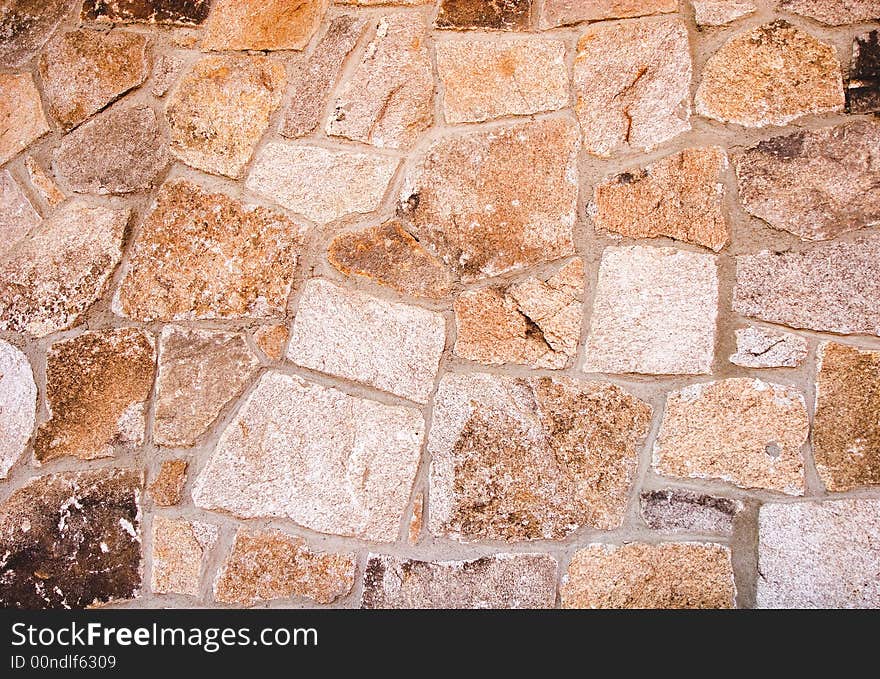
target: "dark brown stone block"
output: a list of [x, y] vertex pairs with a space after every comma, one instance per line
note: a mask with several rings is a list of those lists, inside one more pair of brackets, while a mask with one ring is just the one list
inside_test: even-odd
[[76, 473], [70, 472], [39, 477], [12, 494], [0, 509], [0, 553], [3, 557], [0, 573], [0, 607], [24, 609], [82, 608], [134, 597], [141, 584], [141, 554], [139, 498], [141, 479], [137, 473], [119, 468]]
[[855, 37], [853, 44], [853, 51], [848, 85], [846, 93], [848, 111], [855, 114], [880, 113], [880, 32], [874, 30]]
[[70, 10], [74, 2], [70, 0], [6, 0], [0, 7], [0, 66], [13, 67], [25, 61], [38, 52]]
[[148, 23], [182, 25], [197, 25], [203, 23], [208, 15], [212, 0], [85, 0], [82, 11], [82, 20], [123, 23]]
[[435, 22], [436, 28], [466, 29], [525, 30], [530, 27], [531, 21], [532, 1], [526, 0], [442, 0], [439, 12]]

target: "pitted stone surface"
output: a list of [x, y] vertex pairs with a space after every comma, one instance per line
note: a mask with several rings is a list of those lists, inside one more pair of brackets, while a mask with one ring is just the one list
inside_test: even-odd
[[7, 170], [0, 170], [0, 237], [6, 248], [10, 247], [23, 238], [42, 221], [40, 216], [22, 189]]
[[741, 501], [680, 489], [645, 491], [640, 494], [640, 515], [650, 529], [667, 532], [710, 533], [729, 535], [733, 532], [734, 522], [744, 507]]
[[0, 479], [5, 479], [10, 469], [21, 457], [34, 430], [37, 401], [37, 388], [35, 384], [32, 369], [27, 357], [18, 348], [0, 339]]
[[39, 51], [64, 19], [72, 11], [76, 0], [7, 0], [0, 9], [0, 67], [15, 67], [26, 61]]
[[213, 0], [84, 0], [81, 18], [86, 21], [95, 21], [101, 23], [140, 23], [178, 25], [185, 26], [202, 24], [208, 15]]
[[677, 10], [678, 3], [674, 0], [544, 0], [540, 24], [540, 28], [549, 28], [574, 24], [587, 21], [591, 22], [607, 19], [626, 18], [673, 12]]
[[0, 165], [4, 164], [41, 137], [50, 131], [42, 106], [41, 100], [32, 75], [28, 73], [0, 73]]
[[217, 526], [203, 522], [167, 518], [160, 515], [153, 518], [152, 531], [152, 556], [151, 589], [154, 593], [174, 593], [196, 597], [200, 595], [202, 573], [206, 556], [216, 541], [219, 531]]
[[807, 343], [805, 339], [794, 334], [772, 331], [761, 327], [751, 326], [735, 330], [737, 346], [737, 353], [730, 356], [730, 362], [743, 367], [754, 368], [796, 367], [801, 364], [807, 355]]

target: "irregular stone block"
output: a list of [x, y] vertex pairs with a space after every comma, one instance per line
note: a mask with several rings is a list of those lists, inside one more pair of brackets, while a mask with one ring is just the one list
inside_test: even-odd
[[153, 433], [153, 441], [161, 446], [193, 447], [223, 409], [244, 387], [254, 374], [260, 361], [248, 347], [242, 335], [224, 332], [195, 330], [166, 326], [161, 333]]
[[755, 326], [736, 329], [737, 353], [730, 356], [730, 362], [743, 367], [754, 368], [794, 367], [801, 365], [807, 354], [807, 343], [805, 339], [794, 334], [778, 332]]
[[302, 50], [307, 46], [312, 36], [319, 27], [330, 0], [299, 0], [295, 3], [285, 0], [214, 0], [211, 12], [205, 27], [205, 37], [202, 44], [203, 50]]
[[0, 8], [0, 66], [11, 68], [18, 66], [35, 55], [54, 32], [62, 21], [71, 11], [76, 3], [72, 0], [6, 0]]
[[876, 547], [880, 542], [880, 501], [873, 499], [848, 499], [824, 502], [805, 502], [793, 504], [764, 504], [759, 513], [757, 608], [877, 608], [880, 604], [880, 580], [876, 577], [880, 569], [880, 551]]
[[629, 543], [621, 546], [594, 544], [575, 553], [561, 587], [562, 604], [563, 608], [708, 609], [734, 608], [736, 592], [729, 548], [721, 545], [709, 543], [664, 543], [653, 545], [641, 543]]
[[86, 460], [112, 456], [118, 451], [127, 452], [142, 444], [144, 439], [146, 402], [150, 395], [155, 368], [155, 350], [153, 338], [140, 330], [130, 328], [88, 332], [73, 338], [53, 343], [47, 353], [46, 390], [47, 403], [51, 418], [39, 428], [34, 446], [35, 461], [42, 463], [64, 456], [71, 456]]
[[458, 356], [487, 364], [520, 363], [543, 368], [560, 369], [575, 357], [580, 334], [583, 306], [581, 301], [585, 284], [583, 262], [577, 257], [547, 279], [532, 277], [508, 287], [490, 287], [464, 292], [455, 302], [457, 336], [454, 351]]
[[66, 136], [55, 153], [55, 166], [74, 191], [79, 193], [124, 194], [151, 188], [167, 163], [167, 149], [154, 110], [147, 106], [123, 107], [113, 108], [81, 126]]
[[312, 530], [385, 542], [396, 541], [418, 464], [425, 423], [416, 409], [387, 406], [276, 372], [265, 373], [229, 426], [223, 432], [213, 454], [197, 481], [192, 494], [197, 507], [227, 511], [242, 517], [286, 517]]
[[21, 457], [34, 430], [37, 398], [37, 390], [29, 361], [21, 351], [7, 342], [0, 340], [0, 479], [5, 479], [9, 470]]
[[407, 295], [439, 299], [450, 294], [454, 278], [448, 268], [426, 250], [404, 227], [399, 220], [391, 220], [381, 225], [357, 231], [342, 233], [333, 240], [328, 250], [328, 259], [333, 266], [346, 275], [356, 275], [368, 277], [375, 282]]
[[348, 593], [354, 585], [356, 558], [355, 554], [315, 552], [303, 540], [275, 531], [247, 531], [241, 528], [236, 535], [232, 550], [221, 568], [214, 586], [214, 598], [221, 603], [250, 606], [262, 601], [303, 597], [326, 604]]
[[663, 13], [675, 12], [678, 8], [675, 0], [544, 0], [540, 26], [543, 29], [589, 21], [618, 18], [628, 18]]
[[721, 176], [728, 164], [726, 153], [719, 147], [690, 148], [663, 158], [640, 169], [625, 171], [596, 186], [591, 208], [595, 225], [600, 228], [632, 238], [668, 237], [720, 251], [729, 240], [724, 207], [725, 191]]
[[527, 30], [532, 22], [532, 0], [496, 0], [489, 2], [482, 0], [440, 0], [440, 7], [434, 26], [440, 29], [449, 29], [514, 30]]
[[272, 361], [278, 361], [282, 359], [287, 341], [289, 337], [289, 328], [285, 325], [273, 325], [271, 326], [263, 326], [255, 331], [253, 337], [257, 345], [264, 354]]
[[466, 283], [575, 254], [571, 232], [576, 220], [578, 183], [577, 162], [578, 143], [576, 129], [570, 118], [560, 117], [443, 138], [434, 143], [416, 167], [406, 176], [397, 214], [410, 223], [412, 234], [433, 254], [437, 255]]
[[716, 120], [748, 127], [781, 126], [805, 115], [842, 111], [844, 102], [841, 69], [834, 46], [823, 42], [782, 20], [757, 27], [746, 33], [733, 37], [707, 60], [694, 100], [697, 113]]
[[434, 86], [428, 42], [427, 28], [421, 15], [403, 13], [380, 18], [374, 39], [367, 47], [360, 64], [338, 89], [333, 111], [326, 127], [327, 134], [370, 144], [380, 148], [407, 149], [412, 147], [424, 131], [433, 124]]
[[426, 403], [432, 390], [445, 342], [445, 321], [441, 314], [416, 307], [382, 300], [357, 291], [345, 289], [319, 279], [306, 282], [292, 328], [287, 357], [302, 366], [367, 384], [420, 403]]
[[802, 394], [792, 387], [744, 378], [733, 378], [708, 383], [694, 384], [668, 395], [661, 428], [653, 452], [653, 468], [659, 474], [678, 477], [720, 479], [744, 488], [763, 488], [793, 495], [804, 494], [804, 473], [801, 449], [808, 436], [809, 420]]
[[835, 127], [800, 131], [790, 135], [768, 139], [746, 150], [735, 162], [740, 198], [745, 209], [773, 226], [809, 240], [825, 240], [867, 226], [880, 223], [880, 123], [867, 120], [855, 120]]
[[673, 532], [732, 534], [735, 517], [743, 510], [743, 505], [740, 501], [679, 489], [647, 491], [640, 494], [640, 515], [650, 529]]
[[1, 170], [0, 175], [0, 238], [7, 249], [23, 238], [42, 221], [40, 216], [31, 203], [22, 189], [7, 170]]
[[880, 32], [874, 30], [855, 37], [853, 43], [848, 85], [846, 93], [847, 111], [854, 114], [880, 113]]
[[779, 253], [767, 251], [737, 257], [737, 276], [733, 299], [733, 308], [737, 313], [798, 328], [841, 333], [868, 333], [880, 336], [880, 237], [870, 237], [848, 242], [838, 242], [819, 245], [800, 251]]
[[27, 333], [39, 337], [70, 327], [103, 294], [105, 287], [121, 256], [122, 238], [131, 213], [126, 209], [115, 210], [102, 207], [90, 207], [81, 203], [72, 203], [45, 220], [29, 238], [24, 238], [0, 255], [0, 329]]
[[66, 199], [65, 194], [60, 190], [55, 182], [46, 172], [33, 156], [28, 156], [25, 161], [28, 174], [31, 183], [48, 204], [50, 208], [54, 207]]
[[51, 131], [43, 111], [40, 96], [31, 74], [27, 73], [0, 73], [0, 165], [4, 164], [45, 134]]
[[659, 20], [636, 20], [608, 23], [599, 23], [589, 26], [578, 42], [573, 74], [573, 83], [576, 99], [575, 109], [579, 120], [586, 150], [593, 155], [605, 157], [632, 150], [650, 150], [690, 129], [690, 87], [692, 65], [686, 27], [680, 19], [670, 18]]
[[349, 55], [361, 37], [367, 24], [367, 20], [353, 15], [342, 15], [334, 18], [308, 58], [302, 56], [295, 62], [289, 84], [292, 95], [281, 121], [279, 131], [282, 135], [292, 138], [305, 136], [315, 130], [321, 122], [330, 92], [334, 87]]
[[169, 126], [172, 153], [184, 163], [207, 172], [239, 178], [250, 160], [257, 144], [267, 129], [270, 115], [279, 107], [286, 80], [285, 70], [281, 64], [264, 57], [246, 56], [210, 56], [197, 61], [184, 75], [172, 92], [165, 111]]
[[438, 74], [444, 89], [443, 103], [445, 119], [448, 123], [478, 122], [509, 115], [525, 115], [560, 109], [568, 104], [568, 77], [565, 59], [565, 44], [558, 40], [533, 39], [501, 40], [461, 40], [436, 42], [436, 54]]
[[697, 25], [701, 27], [705, 26], [712, 27], [725, 25], [745, 16], [752, 14], [756, 11], [756, 6], [752, 1], [733, 0], [692, 0]]
[[180, 25], [186, 26], [202, 24], [208, 15], [212, 0], [85, 0], [82, 9], [82, 20], [111, 23], [142, 23]]
[[848, 491], [859, 487], [880, 485], [880, 368], [880, 351], [863, 350], [834, 342], [824, 342], [819, 347], [817, 364], [816, 409], [813, 428], [813, 450], [819, 475], [828, 490], [834, 492]]
[[880, 20], [880, 9], [875, 0], [779, 0], [779, 8], [785, 11], [802, 15], [833, 26]]
[[325, 224], [356, 213], [369, 213], [377, 209], [400, 162], [397, 158], [347, 151], [337, 151], [306, 144], [286, 144], [273, 142], [265, 145], [254, 162], [247, 180], [248, 188], [273, 200], [282, 206], [320, 224]]
[[221, 193], [209, 193], [199, 186], [179, 178], [165, 182], [159, 190], [155, 205], [147, 217], [132, 250], [128, 269], [113, 304], [114, 313], [143, 321], [217, 318], [270, 317], [283, 315], [285, 310], [305, 230], [277, 212], [240, 203]]
[[87, 30], [74, 30], [57, 36], [49, 42], [39, 62], [39, 72], [49, 104], [50, 112], [66, 131], [76, 126], [128, 91], [143, 83], [149, 72], [148, 39], [143, 35], [118, 31], [104, 33]]
[[639, 451], [648, 430], [653, 409], [613, 384], [544, 378], [528, 380], [477, 373], [464, 375], [449, 373], [442, 378], [434, 401], [433, 422], [427, 450], [432, 458], [430, 473], [430, 531], [436, 536], [447, 536], [460, 541], [497, 540], [508, 542], [537, 539], [562, 539], [583, 525], [608, 530], [619, 526], [623, 519]]
[[0, 509], [0, 554], [4, 555], [0, 569], [0, 607], [19, 609], [73, 608], [80, 609], [137, 597], [141, 584], [140, 491], [141, 480], [135, 472], [111, 468], [84, 472], [68, 472], [37, 477], [12, 493]]
[[200, 595], [202, 573], [204, 569], [206, 555], [216, 541], [219, 531], [217, 526], [203, 522], [169, 518], [159, 515], [152, 518], [152, 556], [151, 589], [155, 594], [174, 593], [196, 597]]
[[161, 506], [172, 506], [179, 503], [186, 480], [187, 462], [181, 459], [163, 461], [156, 477], [148, 489], [154, 503]]
[[555, 607], [557, 563], [551, 556], [542, 554], [499, 554], [466, 561], [448, 561], [430, 562], [371, 554], [365, 569], [362, 608], [373, 609], [545, 609]]
[[183, 59], [173, 54], [161, 54], [156, 57], [152, 73], [152, 84], [150, 90], [153, 96], [160, 98], [164, 96], [177, 80], [184, 65]]
[[711, 372], [714, 350], [718, 295], [716, 257], [664, 247], [627, 246], [606, 248], [603, 252], [593, 306], [589, 336], [586, 341], [584, 372], [661, 374], [701, 374]]

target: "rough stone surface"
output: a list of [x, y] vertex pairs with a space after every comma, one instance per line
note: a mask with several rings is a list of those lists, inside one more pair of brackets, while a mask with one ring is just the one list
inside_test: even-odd
[[725, 152], [719, 147], [689, 148], [648, 165], [643, 169], [630, 170], [616, 175], [595, 187], [592, 208], [596, 227], [633, 238], [668, 237], [720, 251], [730, 239], [725, 217], [724, 204], [725, 192], [721, 176], [728, 164]]
[[702, 27], [706, 26], [711, 27], [725, 25], [745, 16], [752, 14], [757, 10], [754, 3], [748, 0], [694, 0], [692, 4], [694, 8], [696, 24]]
[[161, 186], [154, 208], [147, 217], [132, 250], [128, 270], [114, 303], [114, 310], [128, 317], [144, 321], [186, 319], [259, 317], [279, 316], [284, 313], [305, 229], [277, 212], [240, 203], [223, 194], [211, 193], [185, 180], [172, 180]]
[[708, 543], [663, 543], [659, 544], [630, 543], [621, 546], [594, 544], [575, 553], [561, 585], [562, 604], [563, 608], [705, 609], [734, 608], [736, 591], [729, 548], [721, 545]]
[[54, 207], [65, 200], [66, 196], [58, 187], [54, 180], [51, 178], [33, 156], [27, 156], [25, 163], [29, 178], [31, 183], [48, 204], [50, 208]]
[[855, 37], [853, 43], [848, 85], [846, 95], [848, 111], [853, 114], [880, 113], [880, 31], [874, 30]]
[[299, 365], [363, 383], [421, 403], [426, 403], [431, 392], [445, 342], [445, 322], [442, 315], [413, 306], [390, 302], [356, 291], [345, 289], [318, 278], [306, 283], [292, 328], [287, 357]]
[[346, 275], [364, 276], [381, 285], [389, 287], [407, 295], [439, 299], [449, 294], [453, 283], [451, 271], [431, 254], [408, 232], [399, 220], [391, 220], [379, 226], [341, 234], [334, 239], [328, 250], [328, 259], [333, 266]]
[[802, 15], [833, 26], [855, 23], [880, 20], [880, 9], [875, 0], [780, 0], [779, 7], [785, 11]]
[[66, 136], [55, 153], [55, 166], [73, 190], [78, 193], [123, 194], [150, 188], [167, 164], [167, 150], [154, 110], [147, 106], [123, 107], [119, 105], [86, 123]]
[[23, 238], [42, 221], [40, 216], [31, 203], [24, 192], [8, 171], [0, 169], [0, 239], [6, 248], [10, 247]]
[[161, 463], [158, 474], [148, 489], [154, 503], [161, 506], [173, 506], [180, 502], [186, 481], [186, 475], [188, 464], [186, 460], [181, 459], [165, 460]]
[[13, 493], [0, 508], [0, 554], [4, 555], [0, 569], [0, 607], [20, 609], [83, 608], [133, 598], [141, 586], [140, 491], [141, 480], [135, 472], [118, 469], [103, 469], [92, 471], [63, 473], [37, 477]]
[[64, 129], [69, 129], [79, 124], [128, 91], [144, 82], [149, 72], [148, 41], [145, 36], [134, 33], [115, 31], [104, 33], [87, 30], [75, 30], [57, 36], [49, 42], [39, 62], [39, 70], [51, 113]]
[[855, 120], [835, 127], [800, 131], [790, 135], [767, 139], [748, 149], [737, 159], [736, 166], [740, 199], [746, 210], [777, 228], [810, 240], [825, 240], [862, 227], [880, 223], [880, 122], [869, 120]]
[[777, 253], [768, 251], [737, 257], [737, 277], [733, 300], [734, 311], [766, 321], [815, 330], [842, 333], [868, 333], [880, 336], [880, 237], [873, 236], [848, 243], [840, 242], [818, 245], [802, 251]]
[[791, 504], [764, 504], [759, 512], [759, 530], [757, 604], [758, 608], [880, 608], [880, 550], [876, 547], [880, 541], [880, 502], [875, 499], [848, 499], [834, 501]]
[[277, 531], [248, 531], [242, 528], [236, 535], [232, 550], [223, 565], [214, 586], [214, 595], [217, 602], [249, 606], [264, 601], [302, 597], [321, 603], [329, 603], [349, 592], [354, 584], [356, 561], [355, 554], [315, 552], [302, 539], [286, 535]]
[[784, 125], [804, 115], [842, 111], [844, 102], [840, 64], [834, 47], [782, 21], [775, 21], [732, 38], [707, 60], [694, 102], [698, 114], [724, 122], [734, 123], [748, 127], [763, 127], [769, 125]]
[[117, 451], [129, 451], [143, 442], [146, 404], [152, 387], [155, 361], [155, 350], [153, 338], [137, 328], [88, 332], [53, 344], [47, 354], [46, 379], [46, 397], [51, 418], [39, 428], [34, 445], [34, 458], [41, 463], [63, 456], [73, 456], [85, 460], [111, 456]]
[[248, 347], [242, 335], [225, 332], [195, 330], [166, 326], [162, 332], [160, 341], [157, 385], [153, 433], [154, 442], [162, 446], [189, 447], [194, 446], [224, 408], [244, 387], [255, 372], [259, 362], [256, 356]]
[[432, 125], [434, 107], [433, 92], [434, 88], [427, 30], [422, 15], [403, 13], [380, 18], [374, 38], [367, 47], [360, 64], [339, 89], [332, 113], [326, 127], [327, 134], [370, 144], [380, 148], [407, 149], [412, 147], [424, 131]]
[[545, 609], [554, 607], [557, 571], [557, 562], [551, 556], [542, 554], [498, 554], [467, 561], [450, 561], [430, 562], [371, 554], [365, 568], [362, 607], [369, 609]]
[[801, 448], [808, 436], [809, 420], [802, 394], [792, 387], [745, 378], [732, 378], [713, 382], [691, 385], [668, 395], [660, 432], [653, 451], [653, 468], [659, 474], [678, 477], [720, 479], [744, 488], [763, 488], [795, 495], [803, 494], [804, 472]]
[[880, 390], [880, 351], [863, 350], [833, 342], [820, 344], [818, 355], [818, 376], [816, 392], [816, 409], [813, 432], [813, 447], [818, 473], [828, 490], [834, 492], [848, 491], [859, 487], [880, 485]]
[[183, 59], [178, 56], [171, 54], [164, 54], [156, 57], [153, 67], [152, 76], [152, 82], [150, 90], [152, 95], [159, 98], [165, 96], [174, 84], [179, 76], [184, 64]]
[[519, 363], [541, 368], [562, 368], [576, 356], [583, 310], [581, 301], [585, 284], [583, 261], [576, 258], [546, 280], [533, 276], [508, 287], [488, 287], [465, 292], [455, 301], [457, 335], [454, 352], [461, 357], [487, 364]]
[[710, 372], [713, 360], [718, 299], [717, 269], [714, 256], [683, 251], [667, 247], [626, 246], [606, 248], [602, 257], [592, 313], [590, 330], [585, 347], [584, 372], [599, 372], [659, 374], [701, 374]]
[[589, 26], [578, 42], [573, 74], [576, 102], [575, 109], [580, 122], [585, 148], [593, 155], [608, 157], [623, 151], [639, 149], [649, 150], [689, 130], [691, 109], [689, 95], [692, 67], [687, 30], [681, 19], [670, 18], [659, 20], [633, 20], [621, 22], [599, 23]]
[[583, 22], [617, 18], [627, 18], [664, 13], [675, 12], [678, 4], [676, 0], [544, 0], [540, 24], [540, 28], [550, 28]]
[[193, 493], [196, 506], [227, 511], [242, 517], [285, 517], [316, 531], [379, 541], [395, 541], [417, 469], [424, 430], [423, 418], [417, 410], [383, 405], [278, 372], [265, 374], [221, 437], [212, 457], [197, 481]]
[[306, 144], [286, 144], [274, 142], [267, 144], [257, 156], [247, 180], [247, 187], [270, 198], [282, 206], [320, 224], [325, 224], [356, 213], [368, 213], [377, 209], [399, 162], [396, 158], [349, 151], [338, 151]]
[[195, 597], [200, 594], [202, 573], [206, 555], [216, 541], [219, 532], [217, 526], [198, 521], [166, 518], [160, 515], [153, 518], [152, 529], [152, 556], [151, 589], [154, 593], [175, 593]]
[[795, 367], [802, 363], [807, 354], [807, 343], [805, 339], [793, 334], [774, 331], [755, 326], [736, 329], [737, 352], [729, 357], [730, 362], [743, 367], [754, 368]]
[[574, 254], [571, 231], [576, 221], [578, 184], [577, 161], [578, 140], [575, 126], [569, 118], [553, 118], [440, 139], [429, 148], [425, 156], [406, 178], [397, 214], [411, 223], [411, 232], [429, 251], [438, 256], [466, 283]]
[[354, 48], [364, 31], [368, 20], [352, 15], [342, 15], [332, 19], [326, 31], [309, 57], [302, 56], [295, 63], [289, 81], [289, 86], [292, 96], [282, 119], [279, 130], [282, 135], [293, 138], [304, 136], [314, 131], [321, 121], [330, 93], [337, 81], [349, 54]]
[[483, 0], [440, 0], [440, 8], [434, 26], [440, 29], [470, 29], [510, 31], [527, 30], [532, 22], [532, 0], [494, 0], [490, 3]]
[[213, 0], [85, 0], [82, 9], [82, 20], [111, 23], [139, 23], [181, 25], [185, 26], [202, 24], [208, 15]]
[[299, 0], [293, 3], [288, 0], [214, 0], [209, 18], [205, 26], [205, 37], [201, 47], [206, 50], [303, 50], [319, 26], [330, 0]]
[[272, 361], [278, 361], [282, 359], [287, 341], [289, 337], [289, 329], [284, 325], [273, 325], [261, 327], [254, 332], [254, 340], [261, 351]]
[[23, 239], [0, 255], [0, 329], [28, 333], [40, 337], [71, 326], [101, 295], [121, 256], [122, 237], [130, 215], [127, 209], [114, 210], [103, 207], [92, 207], [79, 203], [73, 203], [58, 211], [51, 219], [45, 220], [29, 238]]
[[279, 107], [286, 79], [282, 64], [264, 57], [244, 56], [210, 56], [197, 61], [183, 76], [170, 96], [166, 109], [170, 133], [172, 153], [183, 162], [198, 169], [235, 178], [240, 177], [268, 126], [269, 116]]
[[436, 46], [437, 70], [444, 89], [443, 103], [445, 119], [449, 123], [477, 122], [509, 115], [525, 115], [562, 108], [568, 104], [568, 77], [565, 59], [565, 45], [562, 41], [531, 38], [490, 41], [484, 40], [462, 40], [438, 42]]
[[421, 537], [424, 519], [425, 498], [423, 492], [419, 491], [414, 500], [412, 513], [409, 524], [407, 534], [407, 538], [410, 545], [416, 545]]
[[0, 73], [0, 165], [4, 164], [50, 130], [42, 108], [41, 100], [32, 76], [28, 73]]
[[671, 532], [732, 534], [735, 517], [743, 510], [743, 502], [681, 489], [644, 491], [640, 495], [640, 513], [647, 526], [654, 530]]
[[7, 342], [0, 340], [0, 479], [5, 479], [11, 467], [19, 460], [34, 430], [37, 398], [37, 390], [29, 361], [21, 351]]
[[15, 67], [26, 61], [39, 51], [61, 22], [72, 11], [75, 0], [6, 0], [0, 8], [0, 67]]
[[446, 374], [441, 380], [435, 401], [428, 450], [432, 460], [430, 471], [430, 532], [464, 541], [484, 539], [510, 542], [534, 539], [561, 539], [583, 525], [606, 530], [621, 525], [640, 447], [648, 431], [652, 408], [613, 384], [544, 378], [524, 379], [478, 374]]

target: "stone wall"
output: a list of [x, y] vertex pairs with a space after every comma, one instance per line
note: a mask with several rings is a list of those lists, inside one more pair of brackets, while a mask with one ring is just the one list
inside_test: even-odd
[[0, 5], [0, 604], [7, 607], [227, 607], [874, 607], [880, 605], [880, 164], [880, 3], [873, 0], [170, 0], [10, 0]]

